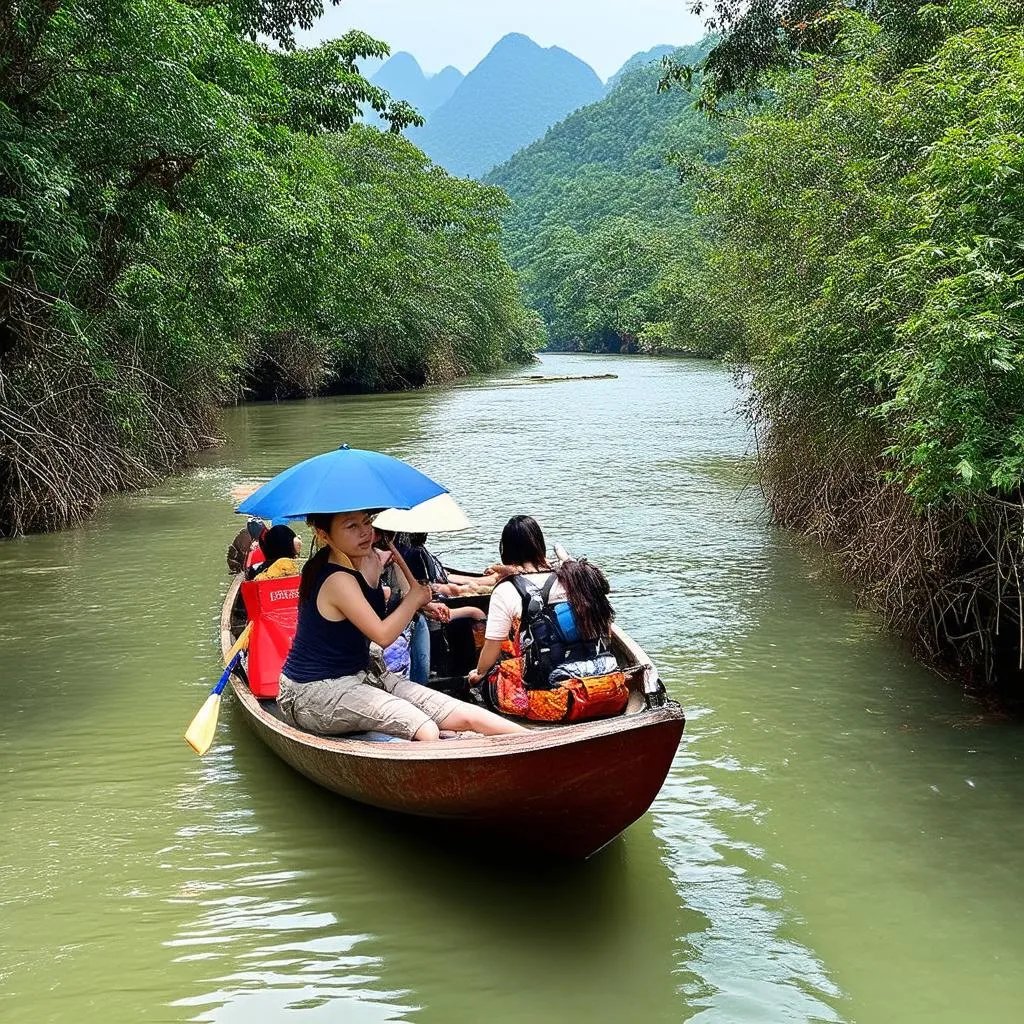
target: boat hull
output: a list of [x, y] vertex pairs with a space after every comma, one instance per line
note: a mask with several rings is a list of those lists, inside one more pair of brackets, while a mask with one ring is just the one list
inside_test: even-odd
[[[380, 743], [310, 734], [284, 723], [251, 694], [244, 682], [232, 676], [231, 686], [241, 712], [257, 736], [286, 763], [314, 782], [345, 797], [389, 811], [465, 823], [551, 855], [573, 859], [587, 858], [609, 843], [646, 812], [663, 784], [682, 736], [686, 717], [675, 703], [611, 719], [542, 728], [515, 735], [447, 740], [439, 743]], [[234, 598], [229, 593], [222, 625], [222, 642], [226, 650], [231, 644], [230, 609]]]

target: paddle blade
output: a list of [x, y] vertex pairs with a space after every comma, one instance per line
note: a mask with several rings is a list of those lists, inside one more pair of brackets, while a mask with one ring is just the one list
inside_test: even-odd
[[184, 738], [193, 749], [197, 755], [202, 756], [207, 752], [212, 744], [218, 720], [221, 701], [221, 694], [211, 694], [194, 718], [186, 731]]

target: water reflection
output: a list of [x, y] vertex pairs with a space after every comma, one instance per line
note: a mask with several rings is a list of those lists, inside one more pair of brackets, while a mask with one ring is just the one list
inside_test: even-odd
[[[708, 927], [704, 915], [679, 908], [648, 826], [640, 825], [630, 843], [614, 846], [607, 855], [571, 870], [486, 846], [439, 823], [400, 818], [336, 800], [286, 768], [249, 735], [241, 721], [230, 723], [231, 744], [214, 753], [237, 770], [207, 769], [203, 785], [182, 794], [184, 807], [204, 818], [202, 827], [183, 826], [172, 849], [163, 851], [166, 868], [181, 878], [174, 901], [192, 906], [194, 914], [167, 944], [178, 967], [202, 961], [203, 976], [190, 982], [204, 990], [174, 1003], [199, 1009], [201, 1020], [228, 1020], [243, 1004], [271, 1020], [276, 1007], [304, 1008], [357, 999], [367, 1004], [365, 1020], [408, 1017], [437, 1022], [481, 1019], [483, 1008], [496, 1019], [616, 1019], [626, 1004], [643, 1010], [643, 1020], [677, 1019], [675, 939]], [[617, 996], [611, 1003], [597, 979], [616, 977]], [[253, 846], [240, 856], [239, 840], [244, 836]]]

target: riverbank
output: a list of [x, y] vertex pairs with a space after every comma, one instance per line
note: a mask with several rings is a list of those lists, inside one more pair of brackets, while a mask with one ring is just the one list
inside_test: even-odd
[[807, 438], [769, 429], [760, 436], [758, 470], [773, 522], [813, 539], [827, 554], [839, 576], [854, 587], [860, 602], [878, 614], [886, 627], [908, 642], [921, 661], [957, 682], [972, 697], [1020, 712], [1024, 709], [1024, 589], [1020, 575], [1021, 539], [1024, 535], [1024, 503], [992, 495], [921, 510], [901, 480], [893, 475], [891, 462], [853, 446], [816, 448]]
[[[776, 521], [820, 540], [863, 597], [929, 663], [957, 676], [968, 690], [1015, 702], [1024, 698], [1024, 447], [1024, 304], [1022, 300], [1024, 208], [1012, 186], [1024, 170], [1019, 89], [1024, 38], [1018, 10], [999, 4], [957, 7], [936, 23], [924, 9], [893, 19], [880, 10], [828, 15], [828, 44], [816, 34], [825, 22], [788, 37], [783, 26], [750, 14], [712, 54], [702, 86], [705, 103], [742, 82], [754, 89], [771, 81], [771, 102], [747, 110], [722, 160], [702, 181], [698, 202], [705, 238], [692, 287], [716, 314], [702, 326], [709, 343], [722, 336], [718, 325], [733, 323], [751, 368], [749, 414], [758, 431], [761, 475]], [[752, 55], [763, 45], [780, 63], [762, 80]]]
[[[146, 386], [158, 392], [140, 411], [145, 415], [144, 430], [127, 432], [105, 412], [105, 403], [89, 393], [97, 388], [95, 382], [81, 380], [72, 401], [53, 392], [42, 403], [0, 404], [0, 427], [10, 425], [0, 444], [0, 486], [0, 538], [63, 529], [80, 524], [88, 518], [105, 495], [147, 487], [186, 466], [199, 453], [221, 445], [225, 440], [217, 426], [218, 410], [246, 403], [240, 402], [189, 401], [149, 381]], [[350, 396], [407, 391], [442, 385], [483, 372], [481, 367], [466, 367], [450, 359], [437, 370], [426, 370], [420, 384], [374, 390], [355, 386], [344, 387], [337, 381], [319, 391], [305, 391], [296, 382], [280, 397], [289, 399]], [[20, 399], [4, 371], [0, 371], [0, 397]], [[503, 363], [509, 367], [531, 364], [536, 357], [526, 351], [518, 360]], [[309, 379], [325, 376], [322, 368]], [[263, 395], [251, 402], [268, 401]]]
[[[261, 6], [227, 19], [219, 8], [173, 3], [154, 8], [145, 0], [99, 1], [92, 18], [68, 18], [53, 4], [5, 28], [8, 59], [0, 59], [0, 118], [8, 145], [0, 174], [5, 196], [0, 218], [0, 536], [54, 529], [82, 520], [102, 494], [148, 484], [214, 441], [213, 411], [250, 395], [265, 398], [313, 395], [337, 388], [376, 392], [440, 381], [529, 359], [544, 337], [538, 316], [525, 307], [516, 277], [500, 251], [500, 219], [508, 200], [496, 189], [448, 176], [399, 133], [420, 116], [360, 76], [359, 61], [388, 56], [388, 46], [358, 31], [312, 48], [292, 49], [291, 16]], [[380, 115], [381, 130], [359, 121], [366, 107]], [[252, 42], [257, 37], [274, 39], [279, 48]]]

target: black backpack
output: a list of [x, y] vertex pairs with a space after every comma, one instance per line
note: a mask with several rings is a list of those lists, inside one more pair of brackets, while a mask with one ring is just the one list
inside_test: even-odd
[[601, 640], [568, 639], [559, 623], [555, 605], [549, 603], [550, 594], [557, 578], [553, 572], [540, 588], [525, 576], [514, 576], [511, 580], [523, 601], [520, 628], [520, 645], [524, 660], [524, 685], [529, 689], [552, 689], [561, 684], [551, 676], [563, 663], [592, 661], [606, 650]]

